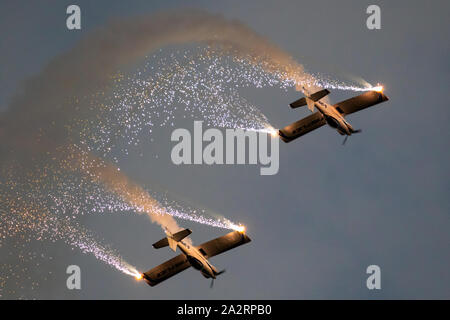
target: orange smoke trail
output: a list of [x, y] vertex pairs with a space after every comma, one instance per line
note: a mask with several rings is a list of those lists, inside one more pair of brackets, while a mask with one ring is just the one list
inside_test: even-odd
[[165, 212], [164, 208], [154, 199], [139, 185], [130, 180], [125, 174], [121, 172], [119, 168], [110, 163], [105, 162], [104, 160], [96, 157], [92, 154], [79, 149], [75, 145], [70, 145], [63, 151], [59, 154], [65, 154], [65, 156], [61, 161], [61, 166], [67, 170], [78, 170], [81, 174], [88, 175], [92, 182], [98, 183], [103, 185], [111, 192], [115, 194], [130, 205], [135, 208], [138, 213], [146, 212], [152, 222], [158, 223], [163, 229], [167, 228], [170, 232], [174, 233], [181, 230], [174, 218]]

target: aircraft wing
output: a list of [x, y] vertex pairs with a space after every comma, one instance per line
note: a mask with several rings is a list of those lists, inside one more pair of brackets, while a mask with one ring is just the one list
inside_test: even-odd
[[143, 273], [143, 277], [150, 286], [154, 286], [163, 281], [169, 278], [190, 267], [190, 263], [189, 262], [184, 254], [181, 254], [177, 256], [148, 271]]
[[312, 114], [281, 129], [279, 131], [280, 138], [285, 142], [289, 142], [305, 134], [326, 124], [326, 120], [320, 112], [316, 112]]
[[233, 231], [223, 236], [209, 241], [197, 246], [197, 249], [207, 258], [212, 257], [246, 243], [250, 242], [251, 240], [247, 235], [238, 231]]
[[377, 104], [385, 101], [389, 100], [388, 97], [381, 92], [373, 91], [368, 91], [368, 92], [352, 98], [343, 101], [338, 103], [334, 106], [341, 114], [346, 115], [359, 111]]

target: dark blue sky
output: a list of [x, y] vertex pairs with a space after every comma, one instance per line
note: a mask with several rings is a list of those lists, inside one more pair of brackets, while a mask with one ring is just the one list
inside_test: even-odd
[[[168, 190], [169, 194], [247, 225], [251, 243], [212, 259], [213, 264], [228, 271], [217, 280], [213, 291], [209, 289], [209, 284], [197, 271], [189, 270], [154, 288], [138, 283], [89, 256], [81, 254], [62, 244], [35, 243], [35, 250], [54, 257], [52, 263], [43, 263], [53, 275], [35, 291], [25, 293], [26, 297], [49, 298], [136, 298], [140, 299], [239, 298], [291, 299], [314, 298], [450, 298], [450, 268], [449, 133], [449, 111], [447, 99], [449, 79], [449, 3], [444, 1], [301, 1], [195, 1], [190, 5], [239, 20], [286, 51], [311, 71], [321, 71], [331, 76], [342, 77], [348, 74], [359, 76], [372, 83], [382, 82], [391, 101], [348, 117], [353, 127], [363, 129], [363, 133], [350, 138], [345, 147], [341, 146], [342, 138], [328, 127], [309, 134], [289, 144], [280, 144], [280, 170], [276, 176], [260, 176], [257, 166], [174, 166], [170, 160], [170, 129], [159, 133], [158, 158], [153, 157], [155, 144], [142, 144], [143, 151], [148, 157], [128, 157], [120, 160], [121, 169], [143, 186]], [[38, 73], [55, 57], [73, 47], [83, 36], [112, 18], [125, 17], [184, 7], [184, 1], [76, 1], [82, 11], [82, 30], [73, 32], [65, 28], [65, 9], [72, 1], [50, 2], [3, 1], [0, 5], [0, 110], [5, 110], [25, 79]], [[161, 229], [140, 215], [91, 215], [82, 222], [111, 244], [130, 262], [145, 271], [174, 255], [168, 250], [153, 250], [150, 245], [162, 237]], [[300, 95], [293, 90], [263, 89], [241, 89], [243, 96], [261, 109], [275, 127], [281, 127], [306, 115], [306, 111], [291, 110], [287, 105]], [[65, 286], [65, 267], [70, 264], [80, 265], [82, 272], [82, 291], [68, 291]], [[192, 228], [192, 240], [197, 244], [222, 234], [222, 230], [180, 221], [181, 225]], [[366, 289], [366, 267], [371, 264], [380, 265], [382, 273], [382, 290], [376, 292]], [[380, 4], [382, 14], [382, 30], [371, 31], [366, 28], [366, 7], [374, 3]], [[356, 93], [339, 91], [329, 95], [334, 103]], [[14, 252], [14, 247], [6, 245], [1, 248], [2, 252]], [[192, 120], [179, 123], [186, 127], [192, 126]]]

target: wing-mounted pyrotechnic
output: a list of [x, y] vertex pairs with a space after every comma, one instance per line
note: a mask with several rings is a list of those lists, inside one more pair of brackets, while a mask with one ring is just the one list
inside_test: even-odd
[[194, 268], [200, 271], [205, 278], [210, 278], [214, 280], [218, 275], [222, 274], [225, 270], [219, 271], [210, 263], [208, 259], [214, 256], [236, 247], [252, 241], [245, 233], [244, 227], [239, 230], [231, 232], [223, 236], [204, 243], [198, 246], [193, 246], [182, 240], [192, 233], [189, 229], [185, 229], [176, 233], [172, 234], [166, 230], [166, 237], [153, 244], [153, 247], [157, 249], [168, 246], [175, 251], [178, 247], [182, 253], [175, 257], [154, 268], [143, 273], [142, 277], [150, 286], [154, 286], [163, 281], [192, 266]]
[[[383, 93], [383, 87], [379, 86], [373, 90], [352, 98], [345, 100], [333, 105], [327, 103], [321, 99], [330, 93], [326, 88], [313, 94], [309, 94], [307, 89], [303, 87], [306, 96], [290, 104], [291, 108], [296, 108], [304, 106], [308, 106], [309, 110], [314, 113], [279, 130], [279, 136], [286, 143], [296, 139], [303, 135], [320, 127], [326, 124], [335, 129], [342, 135], [346, 135], [346, 138], [352, 134], [360, 132], [362, 130], [356, 130], [346, 121], [345, 116], [350, 114], [375, 105], [383, 102], [389, 100], [387, 96]], [[316, 112], [313, 111], [316, 107]]]

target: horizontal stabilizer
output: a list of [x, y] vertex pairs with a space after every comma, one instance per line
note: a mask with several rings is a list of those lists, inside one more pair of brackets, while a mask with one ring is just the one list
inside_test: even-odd
[[297, 108], [303, 106], [305, 106], [307, 104], [306, 99], [307, 98], [303, 97], [291, 103], [290, 106], [292, 108]]
[[[310, 99], [315, 102], [321, 99], [330, 93], [329, 90], [325, 89], [322, 90], [317, 92], [311, 95], [309, 98]], [[290, 104], [291, 109], [292, 108], [296, 108], [307, 105], [307, 99], [304, 97], [297, 100]]]
[[178, 232], [172, 235], [172, 239], [178, 242], [180, 241], [191, 234], [193, 232], [189, 229], [185, 229], [183, 230]]
[[168, 237], [166, 237], [153, 244], [153, 248], [157, 249], [168, 246], [173, 250], [176, 251], [177, 243], [192, 233], [193, 232], [189, 229], [185, 229], [183, 230], [178, 232], [172, 235], [168, 233]]
[[152, 245], [155, 249], [158, 249], [169, 245], [168, 240], [168, 238], [164, 238], [160, 240]]

